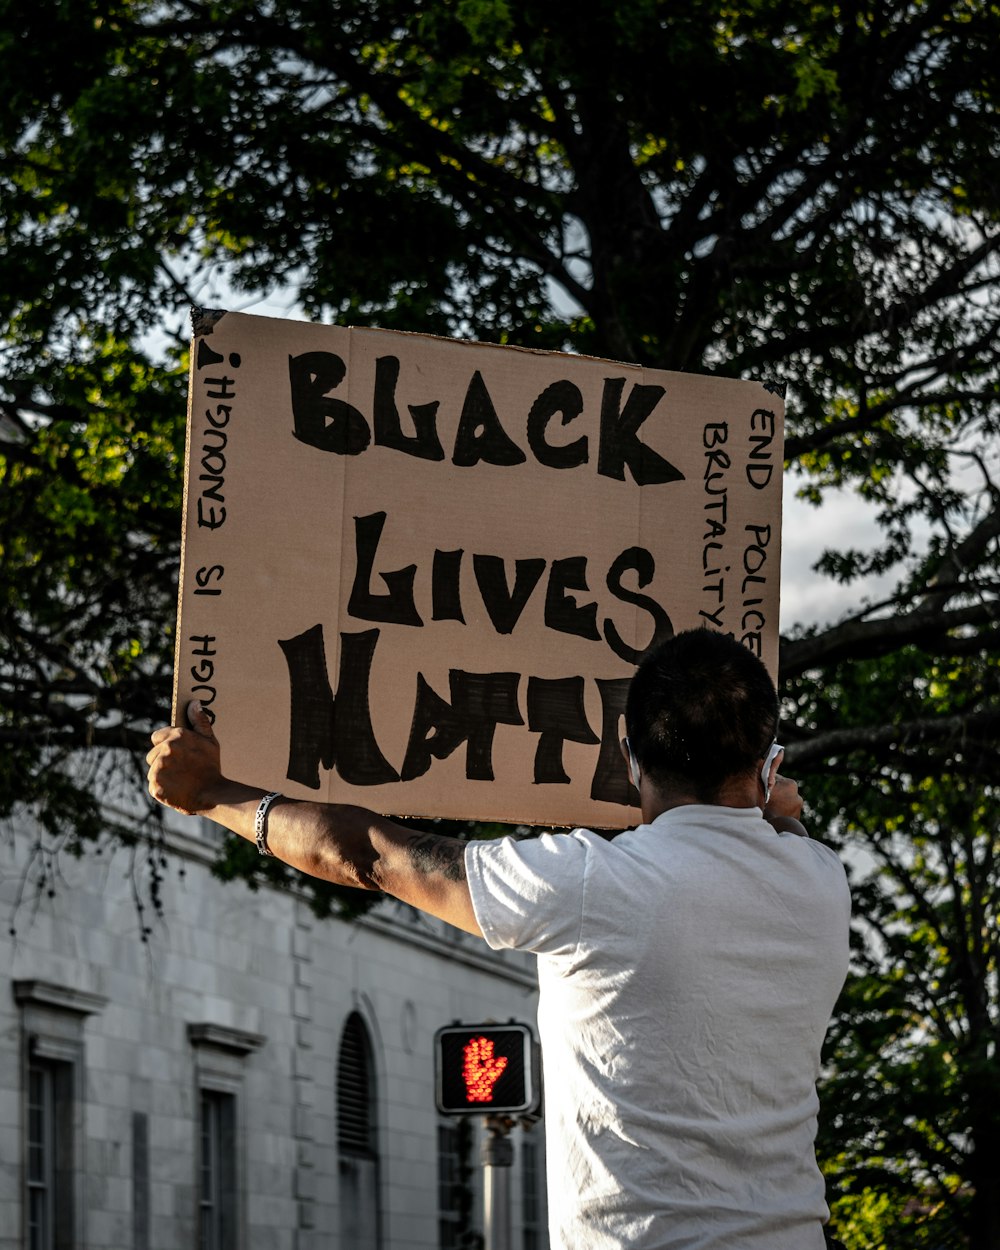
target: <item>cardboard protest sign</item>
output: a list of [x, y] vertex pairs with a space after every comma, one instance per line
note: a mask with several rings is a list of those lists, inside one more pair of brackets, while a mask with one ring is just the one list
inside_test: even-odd
[[314, 325], [227, 313], [198, 313], [193, 343], [174, 716], [195, 696], [214, 713], [228, 775], [294, 796], [356, 803], [386, 813], [609, 828], [635, 823], [635, 800], [619, 750], [625, 692], [635, 664], [655, 638], [702, 624], [733, 634], [776, 671], [783, 427], [780, 394], [757, 382], [655, 371], [601, 360], [373, 330]]

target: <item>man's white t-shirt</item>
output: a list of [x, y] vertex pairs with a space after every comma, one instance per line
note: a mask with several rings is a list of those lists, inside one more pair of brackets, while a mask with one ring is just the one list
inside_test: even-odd
[[590, 831], [469, 843], [465, 861], [476, 918], [490, 947], [529, 950], [538, 954], [551, 1244], [563, 1250], [821, 1250], [827, 1209], [814, 1151], [818, 1104], [816, 1087], [822, 1040], [847, 970], [850, 900], [844, 869], [834, 852], [817, 841], [774, 831], [758, 810], [693, 805], [676, 808], [609, 841]]

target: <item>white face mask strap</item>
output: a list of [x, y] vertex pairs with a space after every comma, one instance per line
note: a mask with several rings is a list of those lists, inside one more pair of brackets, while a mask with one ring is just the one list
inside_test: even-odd
[[638, 791], [641, 780], [641, 770], [633, 749], [627, 736], [625, 742], [628, 754], [629, 762], [630, 776], [633, 784]]
[[763, 765], [760, 776], [764, 791], [765, 801], [765, 807], [769, 800], [770, 794], [769, 776], [771, 768], [774, 762], [784, 751], [784, 747], [774, 740], [769, 750]]

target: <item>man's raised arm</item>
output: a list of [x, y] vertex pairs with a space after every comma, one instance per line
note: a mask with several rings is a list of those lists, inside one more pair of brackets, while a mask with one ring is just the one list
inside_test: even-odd
[[[363, 808], [349, 805], [305, 802], [277, 796], [266, 809], [266, 847], [272, 854], [303, 872], [345, 886], [382, 891], [470, 933], [482, 936], [473, 911], [464, 865], [465, 843], [452, 838], [406, 828]], [[265, 791], [226, 779], [221, 773], [220, 748], [208, 717], [198, 703], [188, 706], [192, 729], [162, 728], [152, 735], [153, 747], [147, 756], [149, 792], [157, 801], [184, 814], [205, 816], [252, 842], [257, 840], [255, 824]]]

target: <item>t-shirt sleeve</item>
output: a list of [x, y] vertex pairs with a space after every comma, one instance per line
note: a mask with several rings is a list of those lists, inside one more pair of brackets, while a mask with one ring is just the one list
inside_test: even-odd
[[469, 842], [466, 851], [465, 862], [474, 912], [487, 943], [494, 949], [509, 948], [553, 955], [572, 953], [578, 944], [582, 921], [586, 881], [592, 860], [591, 834], [579, 829], [569, 834], [544, 834], [537, 838], [519, 840], [512, 837]]

